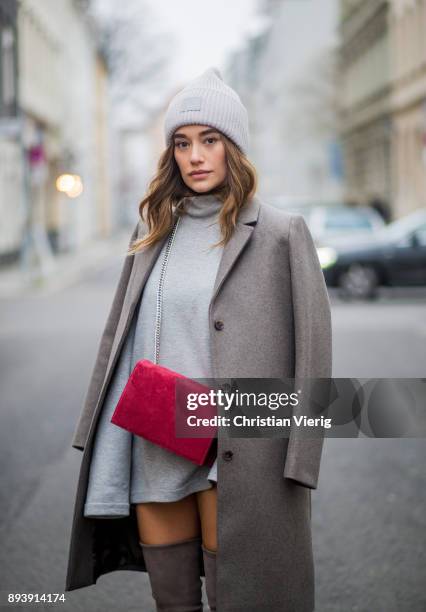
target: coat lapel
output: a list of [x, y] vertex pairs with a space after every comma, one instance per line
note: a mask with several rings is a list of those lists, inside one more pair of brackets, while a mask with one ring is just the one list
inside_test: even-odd
[[[137, 305], [139, 298], [157, 258], [168, 236], [166, 235], [163, 239], [143, 251], [133, 255], [134, 260], [120, 317], [117, 327], [108, 364], [108, 371], [114, 361], [122, 340], [130, 326], [131, 321]], [[141, 238], [142, 232], [140, 227], [137, 238]]]
[[254, 196], [241, 211], [238, 218], [236, 227], [229, 241], [224, 247], [217, 273], [214, 285], [212, 297], [210, 304], [210, 309], [217, 296], [221, 287], [237, 260], [244, 247], [250, 238], [258, 217], [260, 202], [258, 198]]

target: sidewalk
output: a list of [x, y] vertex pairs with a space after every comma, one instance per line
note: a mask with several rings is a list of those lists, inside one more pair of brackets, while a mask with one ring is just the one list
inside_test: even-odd
[[0, 267], [0, 299], [7, 299], [26, 295], [37, 296], [44, 296], [60, 290], [77, 282], [87, 274], [101, 269], [111, 263], [124, 260], [133, 227], [120, 229], [115, 235], [105, 239], [99, 239], [81, 247], [78, 252], [66, 253], [55, 255], [53, 269], [50, 275], [45, 279], [37, 281], [30, 281], [27, 274], [22, 270], [19, 262], [9, 266]]

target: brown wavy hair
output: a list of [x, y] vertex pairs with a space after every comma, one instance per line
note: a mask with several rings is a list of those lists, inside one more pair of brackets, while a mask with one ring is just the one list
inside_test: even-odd
[[[149, 185], [146, 195], [139, 205], [140, 218], [148, 224], [148, 233], [142, 238], [133, 242], [130, 246], [127, 255], [135, 254], [144, 248], [152, 245], [159, 241], [170, 232], [173, 226], [173, 211], [180, 216], [185, 212], [184, 198], [200, 194], [190, 189], [184, 182], [174, 156], [174, 143], [172, 142], [161, 155], [157, 167], [156, 173]], [[235, 227], [239, 211], [244, 206], [245, 202], [253, 197], [256, 192], [258, 180], [256, 170], [249, 160], [231, 140], [221, 133], [221, 137], [224, 144], [227, 167], [227, 175], [225, 181], [220, 185], [207, 193], [216, 195], [222, 202], [218, 221], [221, 230], [222, 240], [213, 246], [224, 246], [230, 239]]]

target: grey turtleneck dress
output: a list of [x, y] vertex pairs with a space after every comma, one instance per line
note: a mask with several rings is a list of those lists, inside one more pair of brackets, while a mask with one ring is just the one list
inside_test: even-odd
[[[106, 395], [95, 437], [84, 513], [86, 517], [123, 517], [129, 514], [131, 504], [156, 501], [161, 502], [175, 501], [197, 491], [210, 489], [217, 480], [217, 467], [216, 460], [212, 467], [197, 465], [146, 440], [116, 426], [109, 421], [130, 374], [138, 360], [145, 358], [154, 361], [154, 339], [157, 291], [167, 240], [148, 278]], [[222, 202], [215, 196], [208, 193], [187, 198], [185, 213], [179, 222], [170, 254], [163, 287], [163, 300], [159, 358], [158, 363], [191, 378], [206, 379], [213, 377], [210, 357], [208, 309], [223, 249], [211, 246], [221, 239], [218, 217]]]

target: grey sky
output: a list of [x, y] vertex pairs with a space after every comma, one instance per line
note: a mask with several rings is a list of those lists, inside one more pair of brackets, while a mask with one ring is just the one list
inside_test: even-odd
[[[200, 2], [200, 0], [126, 0], [126, 5], [121, 5], [115, 0], [92, 0], [98, 12], [113, 17], [116, 11], [125, 11], [130, 14], [138, 14], [138, 19], [145, 19], [144, 27], [152, 28], [153, 32], [170, 34], [170, 48], [168, 52], [170, 63], [170, 81], [168, 85], [171, 90], [194, 77], [211, 65], [215, 65], [220, 69], [224, 68], [227, 56], [232, 49], [240, 47], [248, 37], [263, 28], [265, 21], [258, 14], [259, 0], [214, 0], [214, 2]], [[140, 12], [136, 11], [140, 6]]]
[[214, 2], [201, 2], [197, 0], [168, 0], [164, 1], [152, 0], [147, 0], [152, 8], [152, 12], [158, 16], [159, 20], [166, 30], [174, 33], [177, 47], [171, 49], [172, 68], [171, 72], [177, 83], [191, 79], [211, 65], [216, 65], [219, 69], [224, 68], [226, 56], [232, 49], [240, 46], [246, 37], [255, 32], [262, 24], [256, 14], [258, 0], [214, 0]]

